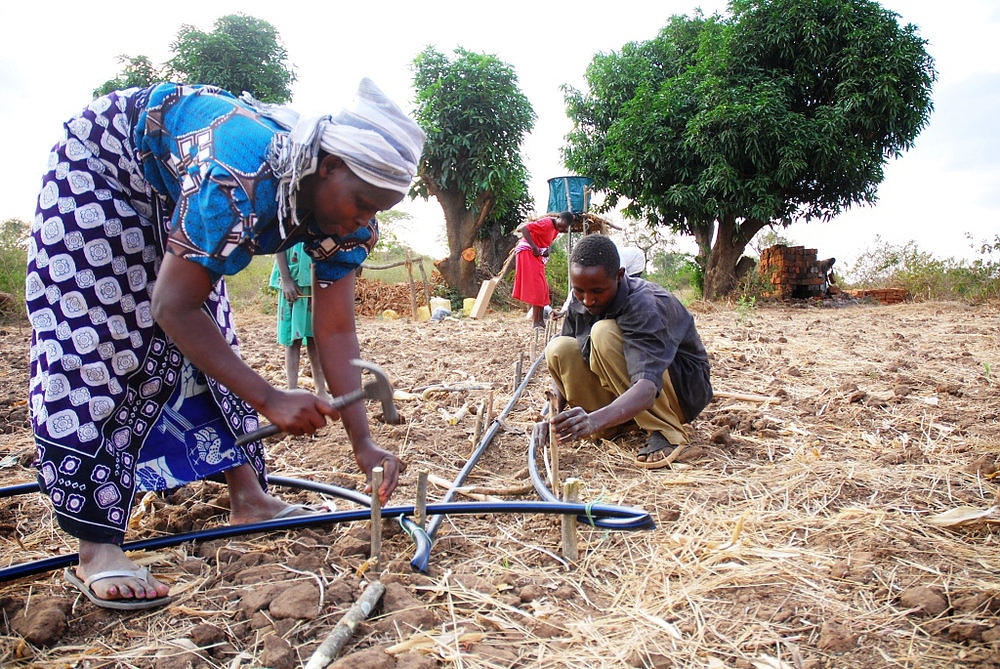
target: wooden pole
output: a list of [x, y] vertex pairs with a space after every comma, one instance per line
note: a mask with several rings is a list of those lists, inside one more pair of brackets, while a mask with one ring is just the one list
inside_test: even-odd
[[379, 566], [382, 535], [381, 510], [381, 502], [378, 492], [381, 486], [383, 479], [383, 467], [377, 466], [372, 469], [371, 513], [371, 551], [370, 558], [373, 564]]
[[558, 412], [558, 402], [553, 392], [547, 392], [549, 399], [549, 432], [550, 454], [551, 479], [550, 484], [552, 492], [557, 495], [560, 493], [559, 452], [559, 440], [553, 424], [551, 420]]
[[417, 320], [417, 308], [416, 291], [412, 266], [413, 264], [411, 254], [408, 249], [406, 252], [406, 265], [409, 281], [411, 304], [411, 314], [413, 319]]
[[379, 581], [374, 581], [368, 585], [359, 598], [345, 614], [328, 636], [316, 650], [305, 665], [305, 669], [324, 669], [333, 662], [337, 655], [354, 632], [358, 624], [367, 618], [378, 603], [385, 591], [385, 586]]
[[415, 509], [415, 520], [417, 525], [423, 530], [425, 526], [426, 516], [426, 503], [429, 472], [427, 469], [423, 469], [418, 472], [417, 495]]
[[479, 442], [481, 437], [484, 425], [486, 409], [486, 400], [483, 400], [478, 407], [472, 443], [474, 448], [478, 447]]
[[423, 263], [423, 258], [422, 257], [417, 260], [417, 263], [421, 274], [424, 290], [424, 294], [426, 305], [430, 308], [430, 298], [427, 275], [424, 268]]
[[[563, 550], [564, 556], [571, 562], [576, 563], [579, 557], [576, 516], [571, 514], [561, 516], [561, 523]], [[580, 481], [576, 478], [568, 478], [563, 486], [563, 501], [575, 503], [579, 500], [579, 493]]]

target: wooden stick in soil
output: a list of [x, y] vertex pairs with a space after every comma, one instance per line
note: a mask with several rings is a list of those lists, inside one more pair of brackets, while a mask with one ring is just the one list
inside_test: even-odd
[[379, 581], [374, 581], [368, 585], [359, 598], [344, 615], [331, 632], [313, 654], [304, 669], [324, 669], [335, 660], [340, 651], [352, 635], [358, 624], [367, 618], [378, 603], [385, 591], [385, 586]]
[[370, 559], [373, 564], [379, 566], [382, 535], [381, 512], [381, 504], [378, 492], [383, 480], [383, 467], [375, 466], [372, 471], [371, 512], [371, 550]]
[[[564, 557], [572, 563], [576, 563], [579, 557], [576, 516], [571, 514], [561, 516], [561, 526], [563, 550]], [[563, 486], [563, 501], [575, 503], [579, 498], [580, 479], [575, 478], [568, 478]]]
[[484, 426], [486, 402], [484, 399], [478, 406], [472, 443], [474, 448], [478, 447]]
[[412, 265], [412, 258], [409, 250], [407, 250], [405, 263], [409, 280], [411, 304], [411, 314], [413, 319], [417, 320], [417, 308], [416, 291]]
[[427, 469], [423, 469], [418, 472], [417, 494], [415, 508], [415, 519], [416, 523], [421, 529], [425, 529], [426, 513], [426, 499], [427, 495], [429, 471]]
[[422, 279], [423, 284], [425, 301], [429, 309], [430, 306], [430, 299], [427, 276], [422, 262], [423, 258], [421, 256], [417, 261], [420, 272]]
[[550, 445], [551, 489], [557, 496], [560, 492], [559, 456], [558, 452], [559, 448], [558, 436], [551, 420], [558, 412], [558, 401], [553, 392], [547, 392], [549, 403], [549, 439]]

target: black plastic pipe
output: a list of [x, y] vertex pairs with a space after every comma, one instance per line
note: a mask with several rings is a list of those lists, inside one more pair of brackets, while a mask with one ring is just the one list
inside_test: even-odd
[[[219, 539], [260, 532], [326, 525], [332, 523], [350, 522], [370, 519], [370, 509], [347, 511], [289, 517], [241, 525], [226, 526], [129, 542], [123, 545], [124, 551], [153, 550], [178, 545], [187, 541]], [[494, 513], [535, 513], [565, 515], [592, 515], [596, 517], [607, 516], [618, 518], [634, 517], [634, 510], [605, 505], [585, 505], [574, 503], [504, 501], [500, 502], [479, 502], [436, 504], [426, 505], [427, 514], [449, 515], [456, 514], [460, 515]], [[6, 581], [73, 565], [78, 562], [78, 554], [73, 554], [48, 558], [10, 567], [0, 570], [0, 582]], [[382, 518], [411, 517], [415, 511], [414, 505], [382, 508]], [[634, 521], [634, 526], [622, 529], [644, 529], [649, 525]]]
[[[589, 513], [578, 517], [578, 521], [595, 527], [609, 529], [655, 529], [655, 523], [647, 512], [637, 508], [627, 507], [620, 508], [632, 510], [633, 516], [608, 519], [602, 518]], [[547, 488], [539, 472], [537, 461], [537, 444], [534, 431], [532, 432], [527, 453], [528, 461], [529, 476], [536, 491], [542, 499], [551, 502], [560, 502], [559, 498]]]
[[[543, 353], [534, 362], [522, 381], [515, 390], [509, 402], [491, 424], [481, 439], [476, 448], [443, 497], [441, 502], [446, 503], [452, 499], [499, 430], [503, 419], [508, 415], [528, 384], [532, 375], [544, 358]], [[411, 561], [411, 567], [421, 572], [426, 571], [430, 549], [434, 537], [442, 521], [442, 517], [435, 516], [428, 519], [426, 531], [429, 540], [426, 551], [417, 550]]]

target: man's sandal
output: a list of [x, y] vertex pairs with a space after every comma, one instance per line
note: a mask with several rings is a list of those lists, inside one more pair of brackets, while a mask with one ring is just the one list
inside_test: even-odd
[[[645, 445], [638, 450], [635, 463], [638, 467], [646, 469], [658, 469], [670, 466], [675, 457], [672, 457], [678, 448], [683, 448], [670, 443], [660, 432], [654, 432], [650, 434]], [[661, 455], [658, 459], [651, 461], [650, 457], [654, 455]]]

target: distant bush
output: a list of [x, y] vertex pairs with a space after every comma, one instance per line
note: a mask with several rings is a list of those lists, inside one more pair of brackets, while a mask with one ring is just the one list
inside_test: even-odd
[[845, 270], [842, 278], [848, 282], [847, 287], [864, 289], [881, 288], [903, 288], [916, 300], [954, 300], [977, 303], [1000, 297], [1000, 234], [991, 241], [985, 241], [971, 247], [981, 256], [973, 260], [940, 259], [925, 251], [918, 249], [914, 240], [902, 245], [893, 245], [876, 236], [875, 246], [861, 254], [855, 263]]
[[234, 310], [246, 310], [251, 309], [270, 314], [277, 314], [277, 290], [269, 287], [269, 282], [275, 256], [269, 255], [255, 256], [246, 268], [234, 275], [225, 277], [227, 291], [229, 300]]
[[26, 254], [26, 242], [28, 231], [28, 224], [18, 218], [11, 218], [0, 223], [0, 293], [10, 297], [0, 296], [0, 320], [12, 320], [24, 318], [25, 314], [24, 301], [24, 289], [27, 259]]

